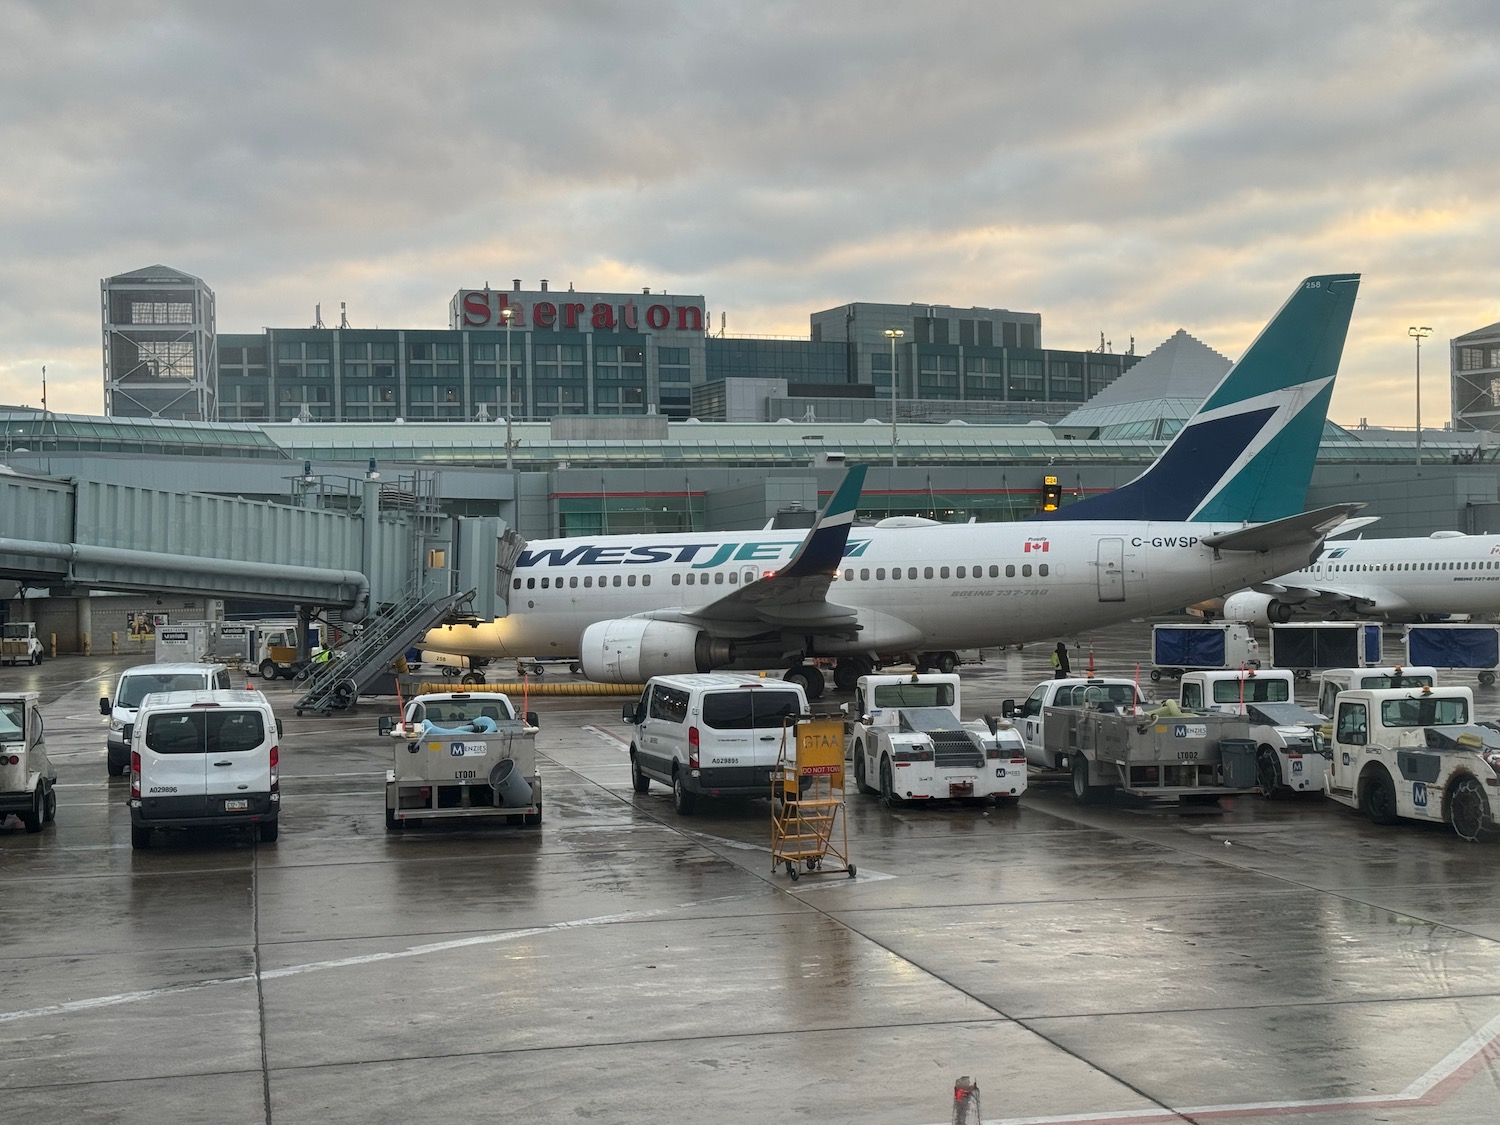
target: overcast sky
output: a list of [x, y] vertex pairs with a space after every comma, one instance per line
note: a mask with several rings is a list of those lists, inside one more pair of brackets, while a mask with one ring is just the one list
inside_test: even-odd
[[732, 334], [808, 334], [808, 312], [855, 300], [994, 306], [1041, 313], [1046, 346], [1151, 350], [1179, 326], [1234, 359], [1304, 275], [1351, 270], [1365, 275], [1332, 408], [1335, 421], [1413, 424], [1415, 351], [1408, 325], [1434, 328], [1423, 354], [1423, 420], [1448, 420], [1448, 339], [1500, 320], [1500, 4], [1481, 2], [1103, 0], [756, 3], [752, 0], [461, 2], [0, 0], [0, 402], [38, 404], [43, 364], [53, 410], [102, 412], [99, 278], [161, 262], [204, 278], [216, 293], [221, 333], [311, 325], [318, 301], [332, 324], [343, 301], [354, 326], [447, 327], [447, 301], [459, 287], [550, 279], [554, 288], [701, 293]]

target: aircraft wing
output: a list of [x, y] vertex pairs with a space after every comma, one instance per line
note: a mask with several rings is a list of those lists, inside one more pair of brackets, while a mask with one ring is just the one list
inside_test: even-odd
[[1328, 538], [1342, 537], [1377, 522], [1382, 517], [1376, 516], [1356, 517], [1348, 519], [1343, 523], [1328, 533]]
[[846, 475], [787, 565], [702, 607], [651, 612], [642, 616], [698, 624], [720, 635], [749, 635], [775, 628], [791, 627], [810, 633], [853, 633], [857, 628], [857, 611], [826, 601], [827, 592], [841, 564], [866, 472], [865, 466], [849, 466]]
[[1284, 604], [1325, 611], [1349, 609], [1361, 612], [1370, 612], [1377, 608], [1376, 602], [1366, 594], [1361, 594], [1332, 587], [1313, 587], [1302, 585], [1289, 585], [1273, 582], [1257, 583], [1250, 588], [1256, 592], [1272, 596]]
[[1331, 531], [1344, 523], [1350, 515], [1366, 506], [1361, 503], [1345, 503], [1322, 508], [1277, 520], [1202, 538], [1203, 544], [1221, 551], [1259, 552], [1292, 545], [1304, 541], [1311, 545], [1320, 544]]

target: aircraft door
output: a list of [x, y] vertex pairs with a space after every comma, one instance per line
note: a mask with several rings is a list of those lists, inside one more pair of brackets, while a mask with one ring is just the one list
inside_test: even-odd
[[1124, 541], [1120, 538], [1103, 538], [1098, 541], [1097, 552], [1098, 586], [1098, 599], [1102, 602], [1125, 601], [1125, 593], [1123, 551]]

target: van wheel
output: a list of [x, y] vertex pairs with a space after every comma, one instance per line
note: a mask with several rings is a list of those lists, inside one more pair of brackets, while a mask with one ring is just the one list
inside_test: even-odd
[[854, 755], [854, 775], [857, 789], [860, 793], [869, 794], [877, 793], [876, 789], [868, 784], [865, 775], [865, 752], [862, 744], [856, 744]]
[[696, 795], [686, 789], [681, 772], [677, 770], [673, 776], [673, 801], [675, 811], [684, 816], [692, 815], [696, 805]]
[[110, 777], [119, 777], [124, 775], [128, 766], [128, 757], [118, 757], [111, 752], [107, 750], [107, 772]]
[[650, 778], [641, 772], [634, 746], [632, 746], [630, 756], [631, 781], [634, 792], [638, 794], [644, 794], [649, 791], [650, 783]]
[[278, 669], [276, 664], [269, 659], [265, 659], [260, 664], [258, 669], [262, 680], [271, 681], [278, 678]]
[[1388, 776], [1382, 768], [1375, 767], [1365, 784], [1363, 794], [1363, 802], [1366, 813], [1371, 822], [1378, 825], [1389, 826], [1398, 822], [1395, 793]]
[[1257, 780], [1263, 797], [1268, 800], [1276, 799], [1282, 783], [1280, 765], [1277, 754], [1271, 747], [1263, 745], [1259, 749], [1256, 760], [1257, 768]]
[[131, 832], [131, 845], [134, 850], [143, 850], [150, 847], [151, 839], [151, 828], [132, 825]]
[[1489, 818], [1487, 799], [1478, 780], [1470, 775], [1461, 779], [1453, 786], [1448, 798], [1449, 820], [1459, 838], [1471, 842], [1477, 842], [1484, 833]]
[[279, 819], [258, 822], [258, 838], [261, 843], [272, 843], [277, 840], [279, 832]]
[[39, 651], [33, 655], [31, 662], [33, 666], [39, 666], [43, 661], [43, 654]]

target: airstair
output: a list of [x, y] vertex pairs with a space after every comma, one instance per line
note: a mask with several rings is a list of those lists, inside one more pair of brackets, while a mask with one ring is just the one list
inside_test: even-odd
[[298, 715], [308, 712], [323, 714], [353, 706], [361, 693], [371, 687], [378, 678], [391, 672], [396, 662], [412, 644], [433, 627], [473, 616], [465, 609], [473, 600], [477, 591], [453, 592], [446, 589], [447, 572], [419, 572], [406, 586], [391, 608], [373, 619], [358, 635], [348, 638], [328, 660], [310, 665], [306, 691], [294, 706]]

